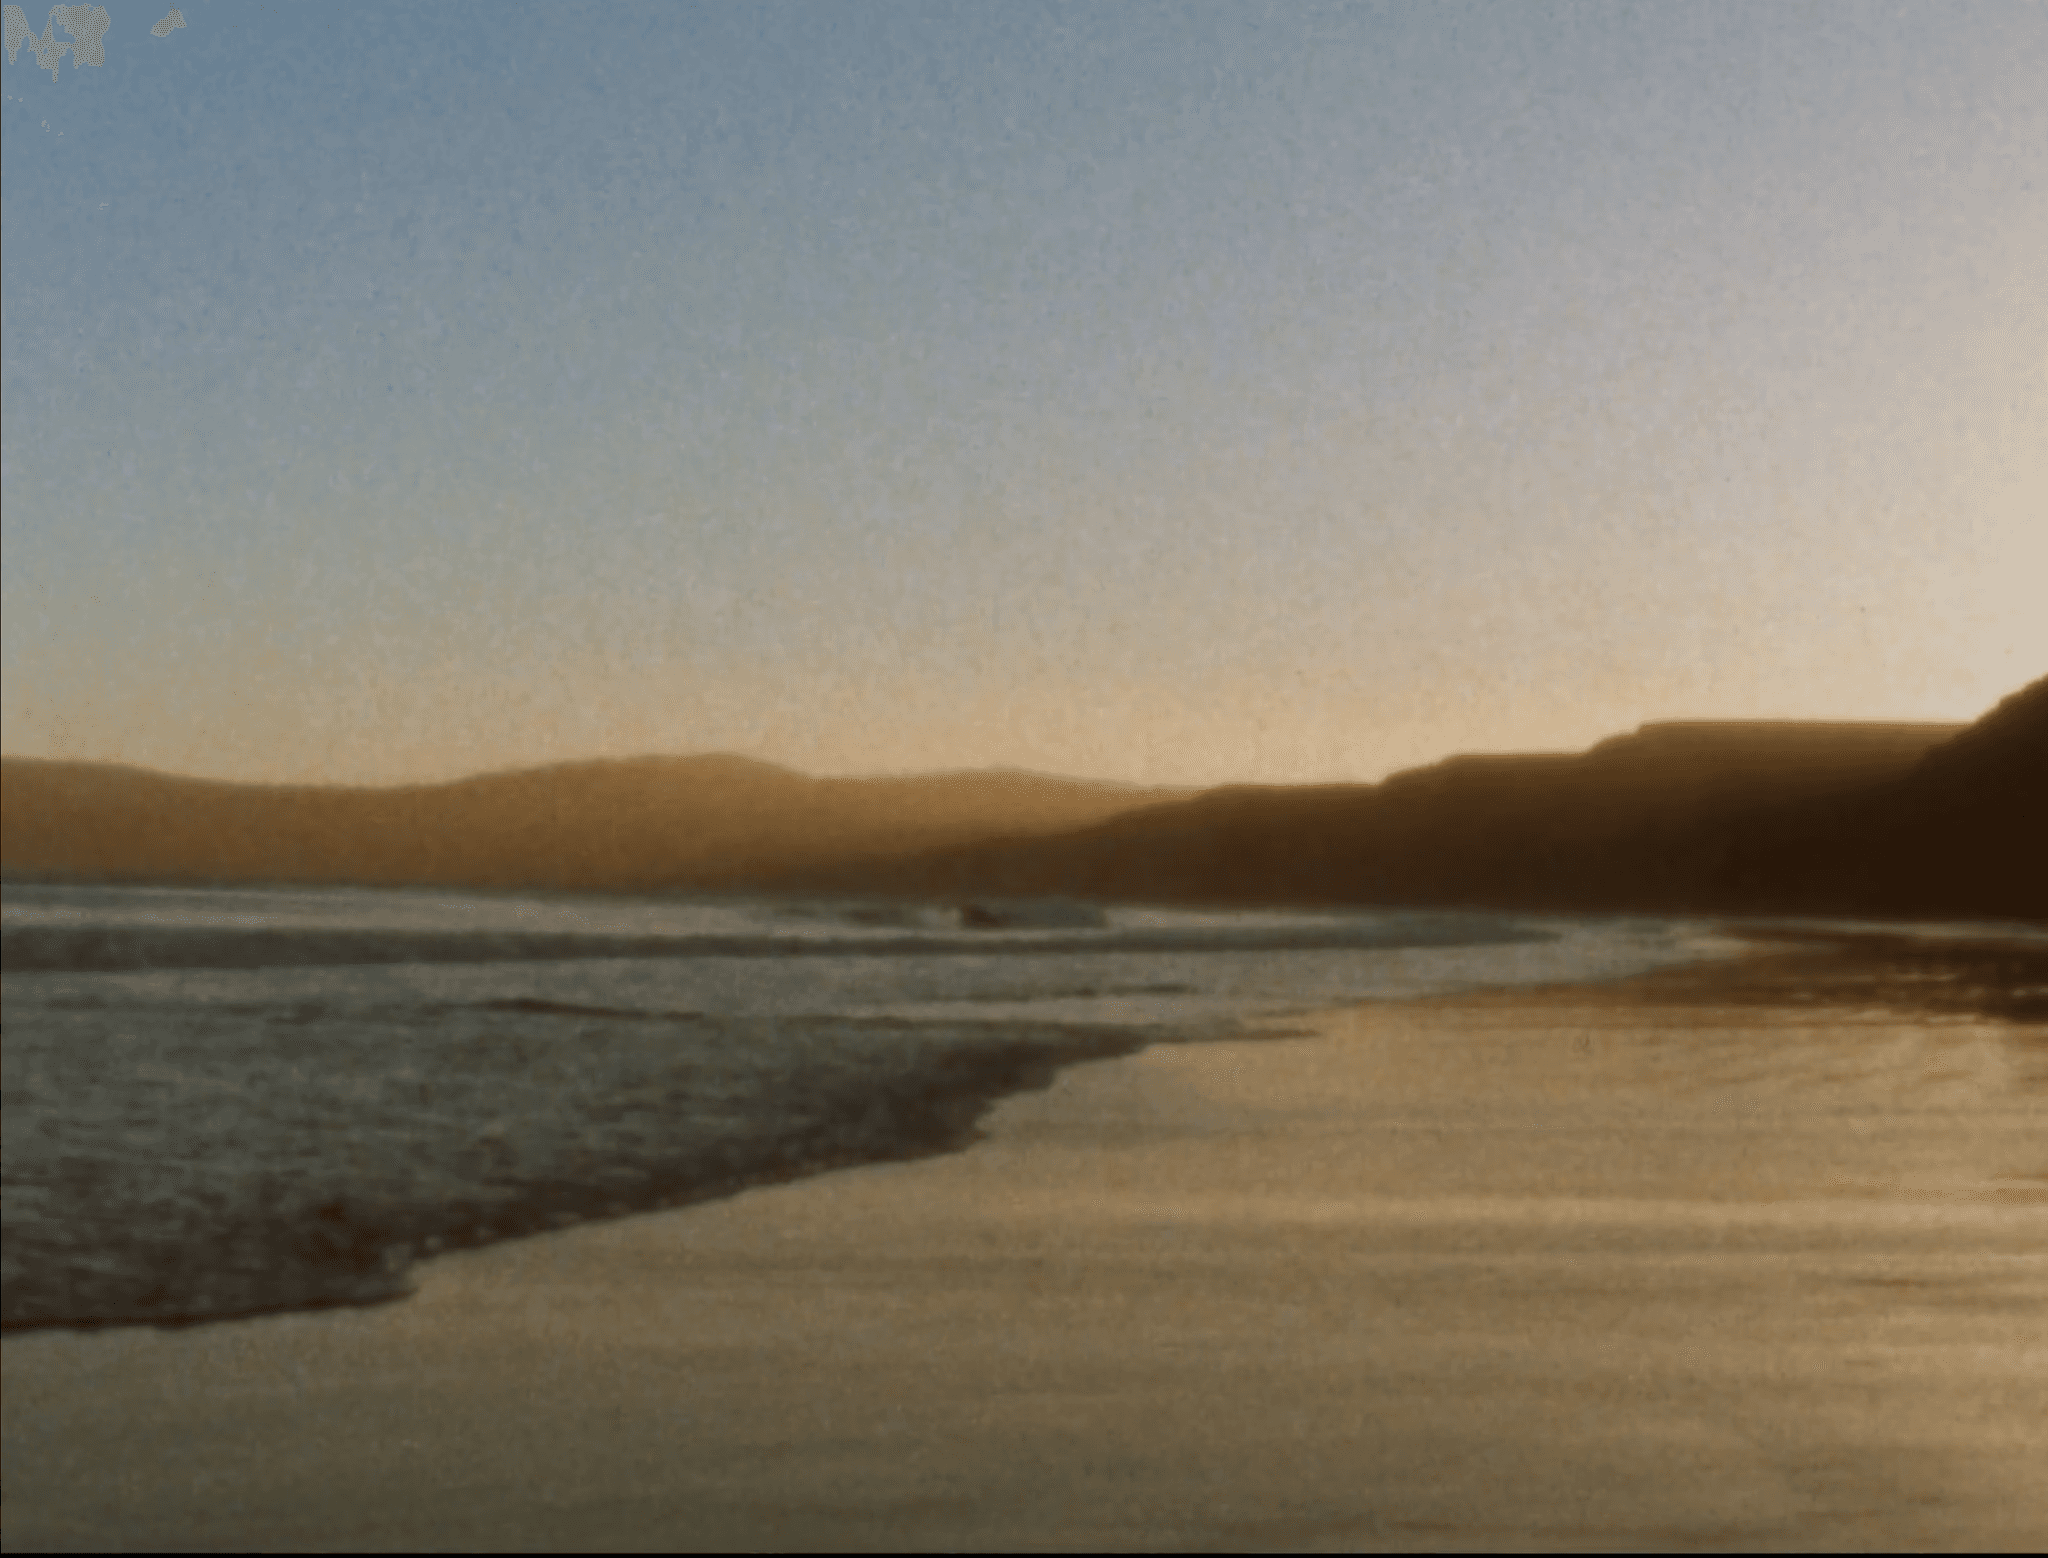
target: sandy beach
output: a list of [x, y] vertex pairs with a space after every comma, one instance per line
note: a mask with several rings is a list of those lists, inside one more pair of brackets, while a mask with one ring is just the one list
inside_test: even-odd
[[1299, 1037], [1175, 1046], [1079, 1067], [992, 1110], [979, 1144], [950, 1156], [850, 1171], [436, 1260], [404, 1303], [198, 1327], [14, 1334], [4, 1341], [5, 1544], [8, 1548], [873, 1548], [2039, 1548], [2048, 1524], [2048, 1026], [1958, 1010], [1910, 1014], [1654, 979], [1622, 985], [1355, 1007], [1301, 1023]]

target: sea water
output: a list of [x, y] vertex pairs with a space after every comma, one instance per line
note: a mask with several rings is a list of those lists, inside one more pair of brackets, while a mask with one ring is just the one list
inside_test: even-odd
[[412, 1262], [437, 1250], [729, 1193], [747, 1185], [958, 1146], [994, 1096], [1044, 1082], [1060, 1064], [1158, 1043], [1270, 1031], [1304, 1010], [1463, 989], [1621, 976], [1717, 951], [1712, 931], [1690, 922], [1411, 912], [1210, 912], [1052, 902], [973, 904], [529, 895], [339, 889], [205, 889], [9, 884], [1, 895], [4, 1092], [0, 1322], [9, 1327], [188, 1321], [401, 1295]]

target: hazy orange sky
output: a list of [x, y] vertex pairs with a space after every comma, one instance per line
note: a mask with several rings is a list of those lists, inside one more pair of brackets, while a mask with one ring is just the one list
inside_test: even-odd
[[1647, 719], [1694, 715], [1968, 719], [2048, 666], [2048, 31], [2044, 6], [1388, 6], [183, 6], [187, 28], [153, 37], [162, 8], [111, 3], [103, 66], [18, 56], [4, 72], [4, 751], [108, 759], [222, 777], [383, 782], [587, 756], [729, 750], [827, 773], [999, 765], [1147, 781], [1364, 779], [1461, 749], [1576, 747]]

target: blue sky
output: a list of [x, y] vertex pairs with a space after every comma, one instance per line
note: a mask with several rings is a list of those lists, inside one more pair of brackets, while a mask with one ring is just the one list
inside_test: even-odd
[[105, 758], [230, 777], [386, 782], [582, 756], [731, 749], [827, 773], [1002, 764], [1152, 781], [1362, 779], [1459, 749], [1576, 746], [1644, 719], [1685, 715], [1966, 718], [2048, 666], [2048, 401], [2048, 8], [1784, 6], [231, 6], [194, 2], [165, 39], [149, 31], [167, 7], [111, 4], [104, 67], [40, 72], [28, 50], [4, 70], [4, 745], [7, 753]]

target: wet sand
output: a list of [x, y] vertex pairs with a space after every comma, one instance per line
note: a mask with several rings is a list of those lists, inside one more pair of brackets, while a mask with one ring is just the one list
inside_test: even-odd
[[999, 1104], [979, 1145], [953, 1156], [857, 1170], [434, 1261], [407, 1303], [197, 1328], [9, 1335], [3, 1357], [6, 1547], [1557, 1547], [2040, 1548], [2048, 1532], [2048, 1031], [2022, 990], [1822, 952], [1590, 988], [1363, 1007], [1316, 1018], [1298, 1038], [1159, 1048], [1066, 1071], [1050, 1089]]

